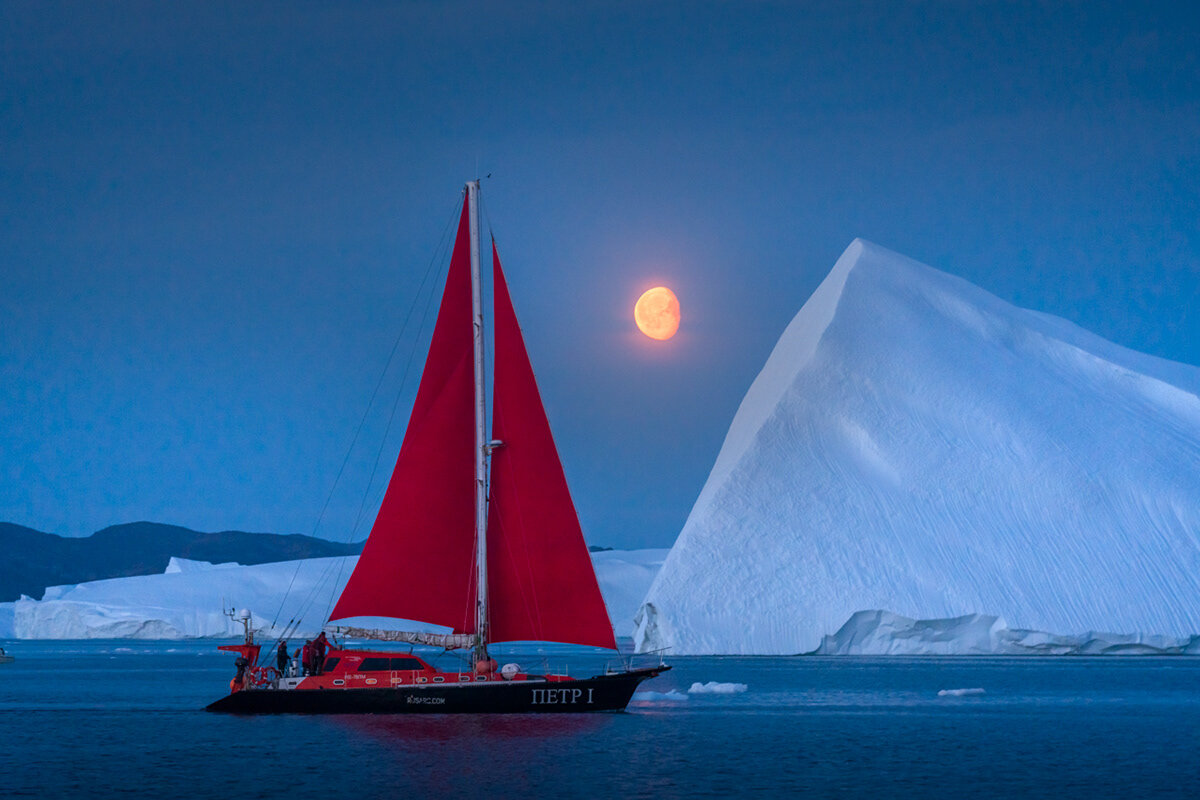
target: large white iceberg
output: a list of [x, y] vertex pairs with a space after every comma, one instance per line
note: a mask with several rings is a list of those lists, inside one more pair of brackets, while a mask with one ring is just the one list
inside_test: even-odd
[[1061, 319], [1014, 307], [964, 281], [857, 239], [789, 325], [739, 407], [713, 469], [638, 615], [635, 643], [642, 651], [666, 648], [675, 653], [811, 653], [860, 610], [883, 609], [913, 619], [950, 619], [976, 614], [1000, 616], [1018, 630], [1072, 633], [1091, 630], [1142, 631], [1182, 638], [1200, 629], [1200, 369], [1122, 349]]
[[[162, 639], [238, 636], [242, 624], [223, 609], [250, 610], [257, 628], [270, 635], [315, 635], [358, 560], [355, 556], [271, 563], [251, 566], [205, 563], [172, 557], [163, 574], [120, 578], [49, 588], [41, 600], [24, 599], [0, 605], [0, 638], [45, 639], [131, 638]], [[619, 636], [631, 636], [633, 615], [668, 551], [664, 550], [604, 551], [592, 555], [603, 596]]]

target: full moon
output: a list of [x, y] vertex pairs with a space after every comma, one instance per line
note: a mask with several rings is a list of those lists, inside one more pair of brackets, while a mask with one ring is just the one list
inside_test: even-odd
[[659, 340], [669, 339], [677, 332], [680, 321], [680, 306], [676, 295], [668, 287], [655, 287], [643, 293], [637, 301], [634, 308], [634, 319], [637, 326], [648, 337]]

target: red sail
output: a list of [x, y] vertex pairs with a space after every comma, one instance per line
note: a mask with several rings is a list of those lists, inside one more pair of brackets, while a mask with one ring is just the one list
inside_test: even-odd
[[464, 205], [442, 301], [423, 374], [396, 466], [375, 523], [356, 567], [330, 616], [331, 620], [357, 616], [379, 616], [422, 621], [450, 627], [461, 633], [474, 633], [475, 574], [474, 375], [472, 306], [468, 209]]
[[495, 355], [493, 410], [493, 437], [504, 444], [492, 453], [488, 537], [489, 641], [553, 641], [617, 649], [612, 627], [602, 598], [529, 361], [496, 250], [493, 243]]

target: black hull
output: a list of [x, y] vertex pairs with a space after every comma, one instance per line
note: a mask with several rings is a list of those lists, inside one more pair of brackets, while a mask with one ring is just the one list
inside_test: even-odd
[[530, 681], [441, 684], [426, 684], [380, 689], [246, 690], [228, 695], [207, 706], [208, 711], [247, 714], [296, 713], [301, 714], [488, 713], [578, 713], [624, 710], [640, 683], [665, 671], [671, 667], [657, 667], [562, 682]]

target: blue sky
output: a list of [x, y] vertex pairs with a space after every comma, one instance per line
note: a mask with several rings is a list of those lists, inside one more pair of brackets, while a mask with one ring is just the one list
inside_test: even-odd
[[[1130, 348], [1200, 365], [1200, 72], [1200, 13], [1181, 3], [423, 3], [289, 4], [9, 3], [0, 10], [0, 519], [73, 536], [143, 518], [206, 530], [239, 529], [363, 538], [397, 449], [416, 376], [402, 367], [419, 340], [410, 324], [373, 407], [366, 407], [410, 308], [425, 309], [420, 287], [468, 178], [485, 174], [484, 199], [583, 525], [592, 544], [668, 547], [698, 494], [738, 403], [784, 327], [856, 235], [972, 281], [1008, 301], [1064, 317]], [[634, 333], [629, 311], [639, 293], [661, 282], [677, 291], [685, 319], [676, 339], [654, 344]], [[364, 430], [334, 485], [363, 413]]]

